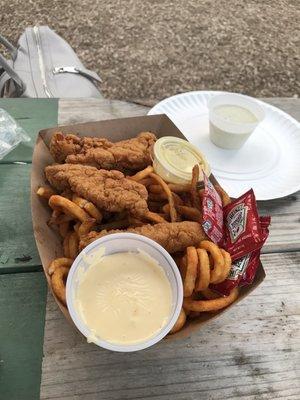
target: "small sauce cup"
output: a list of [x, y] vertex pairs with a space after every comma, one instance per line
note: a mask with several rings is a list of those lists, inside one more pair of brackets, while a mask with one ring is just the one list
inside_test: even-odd
[[[121, 352], [129, 352], [141, 350], [150, 347], [165, 337], [173, 327], [179, 316], [183, 301], [183, 291], [182, 280], [176, 263], [167, 251], [157, 243], [150, 239], [141, 235], [130, 233], [119, 233], [108, 235], [96, 240], [86, 247], [76, 258], [71, 268], [67, 279], [66, 290], [66, 296], [68, 309], [71, 317], [74, 323], [79, 330], [89, 341], [94, 343], [99, 346], [109, 350]], [[80, 310], [77, 309], [76, 302], [76, 291], [82, 275], [87, 268], [91, 265], [87, 260], [94, 256], [95, 258], [100, 254], [104, 256], [122, 252], [136, 252], [141, 251], [147, 254], [155, 260], [163, 269], [171, 287], [172, 297], [171, 311], [168, 322], [153, 336], [145, 341], [127, 345], [112, 343], [95, 336], [93, 334], [81, 316]]]
[[208, 103], [210, 128], [210, 140], [217, 146], [226, 149], [237, 149], [241, 148], [255, 130], [257, 126], [265, 117], [265, 113], [263, 109], [256, 100], [250, 97], [239, 94], [229, 93], [214, 96]]
[[203, 168], [206, 175], [210, 176], [210, 167], [204, 155], [199, 151], [197, 147], [193, 145], [186, 140], [170, 136], [164, 136], [157, 140], [154, 146], [154, 156], [153, 165], [155, 172], [163, 178], [166, 182], [177, 184], [190, 184], [192, 177], [192, 170], [195, 164], [199, 164], [201, 170], [199, 180], [203, 179], [201, 172]]

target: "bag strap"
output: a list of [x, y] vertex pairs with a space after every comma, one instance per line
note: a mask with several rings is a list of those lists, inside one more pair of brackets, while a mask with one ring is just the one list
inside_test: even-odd
[[0, 42], [10, 53], [13, 60], [15, 60], [17, 53], [17, 48], [11, 43], [3, 36], [0, 33]]
[[76, 67], [72, 66], [60, 66], [62, 67], [57, 67], [53, 68], [53, 74], [68, 73], [79, 74], [91, 80], [93, 80], [101, 83], [102, 81], [101, 79], [96, 72], [83, 68]]
[[8, 63], [6, 59], [0, 54], [0, 66], [14, 82], [15, 83], [18, 94], [19, 95], [21, 95], [25, 90], [25, 85], [22, 80], [19, 76]]

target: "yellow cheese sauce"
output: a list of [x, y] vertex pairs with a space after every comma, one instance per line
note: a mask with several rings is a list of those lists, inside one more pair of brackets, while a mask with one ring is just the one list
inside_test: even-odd
[[222, 117], [227, 121], [237, 123], [255, 123], [258, 121], [256, 117], [253, 113], [246, 109], [246, 108], [234, 105], [222, 105], [215, 108], [215, 113]]
[[191, 173], [192, 169], [194, 165], [199, 164], [204, 167], [200, 164], [202, 160], [199, 159], [199, 155], [198, 157], [186, 146], [175, 144], [166, 145], [162, 150], [162, 153], [168, 163], [175, 168], [180, 170], [184, 172]]
[[94, 341], [98, 338], [117, 344], [132, 344], [142, 342], [152, 337], [166, 325], [170, 316], [172, 305], [172, 293], [169, 281], [162, 267], [150, 256], [141, 252], [123, 252], [97, 258], [93, 257], [93, 262], [80, 277], [75, 298], [75, 305], [82, 318], [92, 333], [88, 341]]

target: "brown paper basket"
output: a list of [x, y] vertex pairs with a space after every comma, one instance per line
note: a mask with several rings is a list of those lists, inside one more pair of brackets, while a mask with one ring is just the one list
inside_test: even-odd
[[[61, 240], [58, 234], [47, 225], [51, 212], [49, 207], [46, 202], [40, 199], [36, 194], [37, 189], [41, 186], [47, 184], [44, 174], [44, 168], [48, 165], [54, 162], [48, 148], [51, 136], [54, 132], [58, 130], [64, 133], [75, 133], [81, 136], [93, 136], [104, 137], [112, 141], [116, 141], [134, 137], [139, 133], [143, 131], [150, 131], [154, 133], [159, 137], [166, 136], [173, 136], [186, 139], [180, 131], [166, 115], [147, 116], [126, 118], [63, 126], [56, 128], [51, 128], [40, 131], [34, 148], [31, 177], [31, 204], [33, 227], [36, 242], [46, 278], [51, 289], [49, 274], [47, 272], [50, 261], [63, 255]], [[253, 285], [242, 288], [238, 300], [232, 305], [223, 310], [213, 313], [204, 313], [196, 319], [191, 321], [179, 332], [173, 335], [168, 336], [168, 340], [185, 337], [189, 336], [192, 332], [227, 310], [246, 297], [262, 282], [265, 277], [265, 271], [260, 263]], [[72, 321], [66, 307], [53, 294], [58, 305], [65, 316], [70, 321]]]

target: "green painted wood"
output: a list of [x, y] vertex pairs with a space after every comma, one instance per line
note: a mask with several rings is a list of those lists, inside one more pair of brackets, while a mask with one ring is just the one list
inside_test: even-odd
[[2, 160], [0, 160], [0, 163], [6, 163], [18, 161], [31, 162], [33, 149], [34, 147], [37, 134], [41, 129], [57, 125], [58, 105], [58, 99], [22, 99], [0, 99], [0, 108], [5, 109], [9, 114], [15, 118], [20, 125], [24, 128], [31, 138], [31, 141], [27, 143], [22, 143]]
[[0, 275], [0, 400], [39, 400], [43, 348], [45, 311], [47, 287], [45, 278], [43, 272], [35, 272], [35, 273]]
[[33, 234], [30, 207], [30, 176], [31, 164], [24, 165], [12, 164], [2, 164], [0, 167], [0, 273], [6, 273], [41, 270], [40, 259], [37, 251]]

